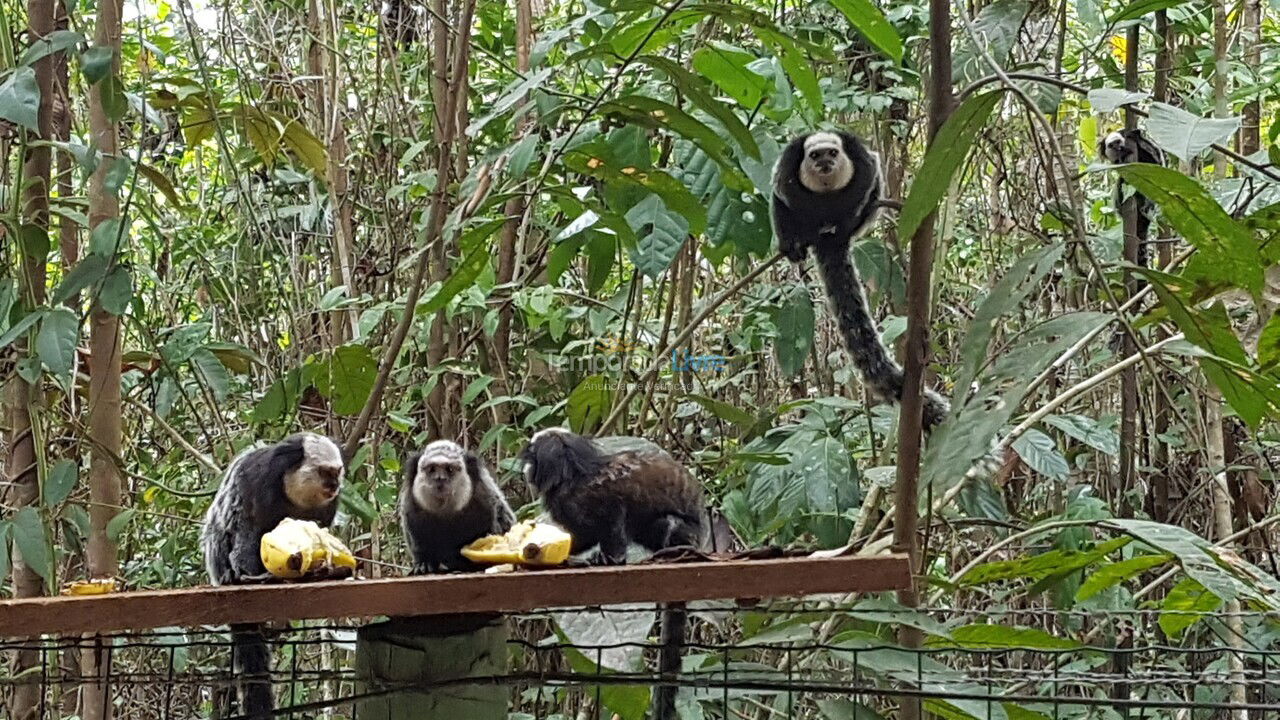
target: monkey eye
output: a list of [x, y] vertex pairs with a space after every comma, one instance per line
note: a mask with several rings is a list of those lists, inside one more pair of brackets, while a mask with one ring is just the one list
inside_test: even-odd
[[809, 158], [813, 160], [817, 160], [821, 158], [821, 151], [817, 150], [814, 150], [809, 153]]

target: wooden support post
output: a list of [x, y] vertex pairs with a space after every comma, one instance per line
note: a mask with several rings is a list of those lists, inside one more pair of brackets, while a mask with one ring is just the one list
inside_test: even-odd
[[[506, 720], [509, 688], [501, 684], [487, 683], [469, 685], [452, 682], [461, 678], [503, 676], [507, 671], [507, 625], [500, 615], [467, 615], [394, 619], [363, 627], [358, 631], [355, 664], [357, 698], [355, 717], [372, 720], [416, 720], [420, 718], [452, 718], [472, 720]], [[437, 688], [431, 684], [447, 683]]]

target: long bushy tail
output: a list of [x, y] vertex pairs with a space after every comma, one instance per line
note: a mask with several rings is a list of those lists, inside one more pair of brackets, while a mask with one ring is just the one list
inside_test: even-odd
[[233, 669], [240, 683], [241, 713], [253, 720], [267, 720], [273, 711], [274, 702], [270, 680], [270, 652], [261, 626], [254, 624], [234, 624], [230, 627], [233, 647]]
[[[816, 259], [827, 293], [828, 298], [846, 347], [863, 378], [864, 383], [878, 399], [889, 402], [900, 402], [903, 388], [903, 370], [893, 359], [881, 341], [875, 325], [870, 314], [862, 282], [849, 256], [849, 244], [830, 241], [817, 244], [815, 249]], [[924, 392], [923, 424], [926, 431], [941, 423], [949, 411], [949, 400], [927, 387]]]
[[[660, 623], [658, 668], [661, 679], [674, 683], [682, 668], [682, 652], [685, 641], [688, 622], [687, 613], [683, 603], [672, 603], [662, 610]], [[678, 688], [673, 684], [657, 686], [654, 691], [653, 714], [654, 720], [677, 720], [676, 699]]]

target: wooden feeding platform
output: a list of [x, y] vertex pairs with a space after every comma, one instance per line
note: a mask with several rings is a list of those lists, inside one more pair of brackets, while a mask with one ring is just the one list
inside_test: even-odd
[[649, 602], [681, 602], [718, 599], [754, 599], [836, 593], [885, 591], [908, 587], [912, 577], [905, 555], [885, 555], [872, 557], [795, 557], [758, 560], [722, 560], [494, 573], [456, 574], [368, 580], [355, 580], [119, 592], [101, 595], [48, 597], [0, 601], [0, 637], [14, 638], [53, 634], [83, 634], [127, 630], [295, 620], [528, 612], [532, 610]]

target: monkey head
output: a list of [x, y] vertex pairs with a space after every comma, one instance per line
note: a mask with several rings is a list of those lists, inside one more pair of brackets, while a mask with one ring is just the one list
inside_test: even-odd
[[804, 139], [804, 154], [799, 173], [800, 182], [811, 192], [822, 193], [839, 191], [848, 186], [853, 179], [854, 171], [853, 163], [845, 150], [843, 142], [839, 135], [829, 132], [814, 132]]
[[589, 437], [576, 434], [562, 428], [547, 428], [534, 434], [520, 455], [526, 481], [534, 493], [540, 496], [560, 487], [571, 486], [576, 482], [591, 478], [605, 461], [604, 456]]
[[461, 511], [472, 500], [473, 484], [481, 478], [478, 458], [454, 442], [446, 440], [437, 440], [427, 445], [422, 452], [412, 457], [407, 465], [408, 480], [411, 484], [409, 493], [418, 507], [428, 513], [450, 515]]
[[344, 464], [340, 449], [330, 438], [311, 433], [302, 433], [299, 438], [300, 442], [286, 443], [291, 451], [296, 446], [297, 463], [283, 475], [283, 489], [286, 497], [296, 507], [303, 510], [312, 510], [330, 505], [338, 496], [344, 472]]
[[1120, 131], [1114, 131], [1105, 136], [1100, 145], [1100, 152], [1109, 162], [1119, 164], [1133, 162], [1136, 158], [1136, 149], [1131, 147], [1127, 137]]

